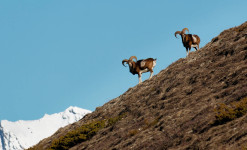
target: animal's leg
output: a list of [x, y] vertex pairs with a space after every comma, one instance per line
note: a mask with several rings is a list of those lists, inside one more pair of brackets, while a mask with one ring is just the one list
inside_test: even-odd
[[150, 70], [150, 75], [149, 79], [151, 79], [153, 75], [153, 70]]
[[196, 51], [198, 50], [197, 47], [194, 47]]
[[190, 54], [191, 46], [189, 48], [189, 53], [188, 56]]
[[186, 54], [188, 57], [188, 48], [186, 48]]
[[142, 74], [140, 72], [138, 75], [139, 81], [140, 84], [142, 82], [141, 78]]
[[197, 45], [194, 47], [196, 51], [199, 50], [199, 45]]

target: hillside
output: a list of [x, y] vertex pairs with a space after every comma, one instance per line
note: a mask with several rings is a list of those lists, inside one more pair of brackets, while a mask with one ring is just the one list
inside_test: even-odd
[[60, 129], [52, 136], [42, 141], [31, 149], [47, 149], [52, 145], [54, 149], [59, 144], [61, 149], [69, 148], [61, 145], [67, 142], [71, 150], [78, 150], [85, 149], [89, 150], [112, 149], [116, 150], [121, 149], [127, 150], [132, 149], [145, 149], [149, 150], [173, 149], [236, 149], [247, 148], [247, 100], [245, 99], [247, 96], [247, 21], [245, 23], [237, 27], [226, 30], [198, 51], [192, 53], [186, 58], [182, 58], [175, 62], [155, 76], [150, 80], [143, 81], [143, 83], [131, 88], [122, 95], [97, 108], [93, 113], [87, 115], [79, 121], [73, 124]]

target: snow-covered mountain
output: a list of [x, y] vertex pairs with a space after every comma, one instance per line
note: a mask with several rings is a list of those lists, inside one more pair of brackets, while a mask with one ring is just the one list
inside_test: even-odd
[[68, 107], [64, 112], [56, 113], [51, 115], [45, 114], [44, 117], [38, 120], [27, 121], [19, 120], [21, 121], [12, 122], [5, 120], [0, 121], [0, 150], [19, 150], [26, 149], [36, 144], [41, 140], [55, 133], [59, 128], [75, 122], [79, 120], [86, 115], [86, 114], [91, 112], [91, 111], [83, 109], [76, 107]]

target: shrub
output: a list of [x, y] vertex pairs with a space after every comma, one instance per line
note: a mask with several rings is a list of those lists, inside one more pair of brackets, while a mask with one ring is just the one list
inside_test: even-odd
[[247, 150], [247, 143], [243, 144], [241, 146], [241, 150]]
[[125, 116], [126, 116], [126, 113], [124, 113], [118, 116], [113, 118], [109, 118], [107, 121], [108, 122], [107, 126], [113, 126], [114, 125]]
[[138, 130], [136, 129], [132, 129], [134, 130], [130, 130], [128, 133], [129, 136], [133, 136], [137, 134], [138, 132]]
[[124, 114], [116, 117], [103, 120], [99, 121], [94, 121], [90, 123], [83, 125], [69, 132], [65, 135], [60, 137], [60, 138], [53, 140], [49, 150], [66, 150], [80, 143], [90, 139], [91, 138], [101, 129], [105, 128], [106, 127], [112, 126], [114, 125], [126, 115]]
[[65, 135], [61, 137], [60, 138], [53, 141], [51, 146], [50, 149], [53, 150], [66, 150], [70, 148], [79, 143], [87, 140], [94, 136], [99, 130], [105, 127], [105, 120], [101, 120], [103, 121], [95, 121], [91, 123], [84, 125], [74, 130], [69, 132]]
[[228, 107], [227, 105], [223, 103], [219, 104], [219, 106], [214, 110], [216, 119], [214, 123], [215, 125], [222, 124], [223, 124], [230, 121], [240, 117], [246, 114], [247, 112], [247, 98], [244, 98], [237, 102], [232, 102]]
[[148, 121], [147, 118], [144, 122], [145, 126], [144, 129], [146, 129], [156, 125], [158, 122], [158, 118], [155, 119], [151, 121]]

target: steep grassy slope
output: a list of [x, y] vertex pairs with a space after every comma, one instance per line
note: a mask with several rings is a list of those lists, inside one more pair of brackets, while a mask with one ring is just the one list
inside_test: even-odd
[[[84, 149], [92, 150], [109, 149], [154, 149], [156, 150], [163, 149], [236, 149], [247, 148], [247, 115], [243, 110], [243, 114], [229, 120], [218, 121], [216, 120], [225, 115], [219, 117], [219, 113], [229, 113], [222, 106], [229, 108], [235, 107], [234, 102], [241, 106], [246, 107], [244, 98], [247, 97], [247, 22], [240, 26], [226, 30], [216, 37], [209, 43], [198, 51], [192, 53], [185, 59], [182, 58], [172, 64], [151, 79], [131, 88], [122, 95], [110, 101], [92, 113], [86, 116], [78, 122], [61, 129], [52, 136], [42, 141], [32, 149], [48, 149], [60, 138], [61, 143], [67, 135], [77, 131], [87, 125], [91, 125], [98, 121], [104, 122], [102, 126], [94, 126], [96, 132], [85, 140], [71, 145], [71, 150]], [[79, 133], [83, 136], [87, 136], [87, 132]], [[114, 123], [110, 122], [115, 119]], [[231, 109], [234, 111], [240, 110]]]

